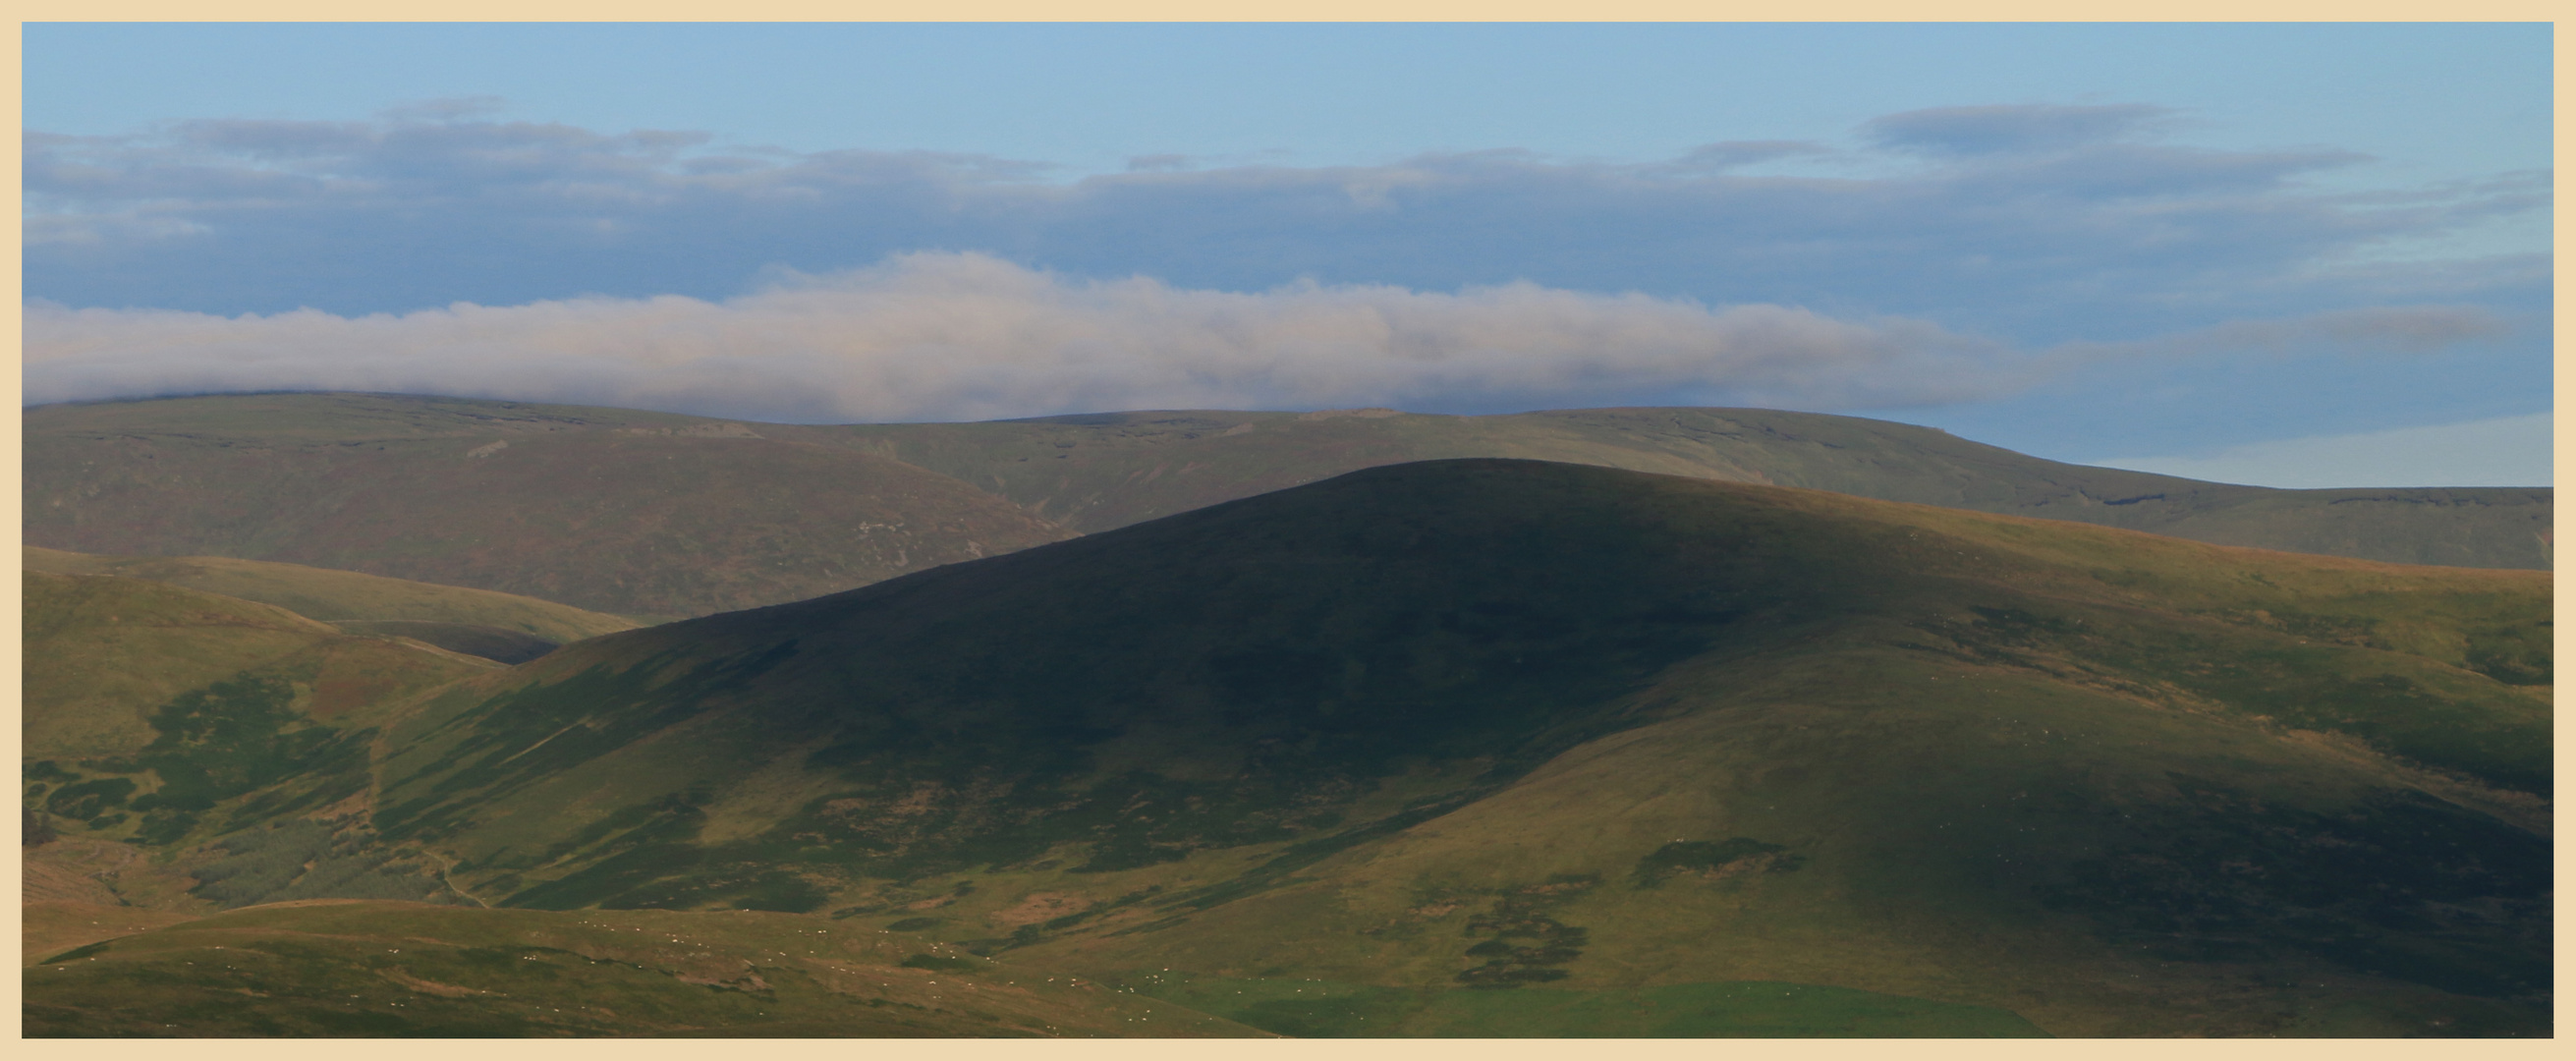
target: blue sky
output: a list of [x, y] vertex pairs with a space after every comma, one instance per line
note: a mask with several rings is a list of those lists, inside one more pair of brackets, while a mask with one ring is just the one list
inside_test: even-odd
[[30, 401], [275, 386], [358, 386], [638, 404], [782, 419], [938, 419], [1174, 404], [1386, 404], [1437, 412], [1646, 403], [1762, 404], [1891, 417], [2063, 460], [2111, 460], [2292, 486], [2436, 475], [2457, 484], [2546, 482], [2549, 360], [2550, 37], [2537, 26], [31, 26], [25, 30]]

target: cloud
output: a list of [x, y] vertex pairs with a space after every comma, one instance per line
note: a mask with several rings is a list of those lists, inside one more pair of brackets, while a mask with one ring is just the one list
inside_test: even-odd
[[2098, 459], [2087, 463], [2215, 481], [2288, 488], [2439, 486], [2549, 486], [2553, 480], [2553, 414], [2541, 413], [2446, 425], [2259, 442], [2202, 455]]
[[2144, 104], [2088, 105], [1995, 105], [1930, 108], [1885, 115], [1863, 124], [1863, 132], [1876, 143], [1897, 149], [1966, 155], [1977, 155], [2057, 149], [2118, 139], [2166, 124], [2174, 112], [2166, 108]]
[[1033, 270], [980, 253], [923, 253], [895, 257], [872, 268], [820, 276], [773, 270], [765, 290], [729, 299], [598, 297], [348, 317], [310, 310], [230, 317], [164, 310], [101, 310], [32, 303], [26, 312], [24, 386], [28, 403], [227, 391], [330, 390], [432, 393], [651, 408], [787, 422], [969, 420], [1140, 408], [1318, 408], [1379, 405], [1446, 413], [1669, 402], [1883, 410], [1995, 398], [2103, 358], [2166, 359], [2314, 341], [2411, 349], [2486, 336], [2498, 326], [2474, 311], [2441, 306], [2238, 323], [2146, 342], [2027, 350], [1904, 317], [1841, 318], [1769, 303], [1718, 307], [1636, 294], [1599, 295], [1518, 283], [1438, 293], [1381, 285], [1294, 284], [1252, 293], [1180, 288], [1148, 277], [1091, 281]]
[[[356, 123], [201, 121], [122, 138], [28, 134], [26, 293], [67, 304], [272, 313], [309, 305], [348, 315], [470, 302], [510, 306], [591, 294], [726, 299], [770, 266], [828, 274], [917, 250], [976, 251], [1072, 277], [1154, 276], [1184, 288], [1255, 291], [1298, 281], [1447, 291], [1514, 284], [1736, 304], [1798, 305], [1839, 318], [1904, 315], [2033, 347], [2400, 302], [2548, 303], [2545, 270], [2466, 267], [2455, 259], [2390, 264], [2364, 254], [2507, 218], [2546, 229], [2546, 181], [2466, 183], [2404, 196], [2339, 196], [2304, 188], [2302, 177], [2360, 160], [2338, 151], [2214, 151], [2141, 140], [2167, 113], [2153, 106], [1951, 108], [1887, 116], [1857, 152], [1797, 141], [1719, 142], [1658, 163], [1569, 162], [1512, 150], [1425, 156], [1374, 166], [1308, 167], [1141, 158], [1137, 170], [1069, 181], [1045, 163], [971, 154], [853, 150], [809, 153], [741, 149], [691, 131], [598, 132], [560, 124], [411, 116]], [[1762, 162], [1829, 157], [1859, 176], [1827, 178], [1737, 171]]]
[[685, 297], [574, 299], [500, 308], [464, 304], [404, 314], [345, 317], [312, 311], [236, 316], [29, 306], [24, 390], [30, 403], [196, 392], [289, 389], [425, 392], [668, 409], [773, 420], [876, 421], [977, 419], [1130, 408], [1312, 408], [1376, 405], [1473, 411], [1601, 403], [1684, 391], [1750, 403], [1832, 407], [1952, 401], [2019, 385], [2021, 357], [1997, 344], [1906, 319], [1840, 320], [1796, 309], [1758, 304], [1717, 309], [1636, 295], [1594, 295], [1517, 284], [1433, 294], [1375, 285], [1294, 285], [1255, 294], [1183, 289], [1150, 279], [1076, 281], [975, 254], [915, 254], [839, 276], [787, 276], [773, 289], [716, 303]]

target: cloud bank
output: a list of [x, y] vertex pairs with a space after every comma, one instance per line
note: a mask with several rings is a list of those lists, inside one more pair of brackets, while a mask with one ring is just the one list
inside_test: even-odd
[[[1663, 402], [1882, 409], [1992, 398], [2089, 359], [2188, 355], [2229, 339], [2224, 330], [2124, 348], [2023, 352], [2003, 343], [1904, 318], [1840, 318], [1778, 305], [1705, 306], [1691, 301], [1574, 292], [1521, 283], [1437, 293], [1380, 285], [1296, 284], [1250, 294], [1178, 287], [1153, 279], [1077, 280], [969, 253], [919, 253], [833, 276], [779, 276], [768, 290], [731, 299], [597, 297], [348, 317], [310, 310], [230, 317], [175, 311], [28, 307], [24, 383], [28, 403], [261, 390], [339, 390], [430, 393], [651, 408], [785, 422], [969, 420], [1137, 408], [1320, 408], [1374, 405], [1452, 412]], [[2476, 314], [2436, 307], [2359, 322], [2333, 318], [2238, 327], [2258, 340], [2310, 334], [2352, 343], [2366, 324], [2400, 347], [2446, 328], [2476, 332]]]
[[29, 403], [198, 392], [291, 389], [423, 392], [657, 408], [796, 421], [960, 420], [1134, 408], [1317, 408], [1369, 404], [1480, 409], [1681, 392], [1820, 407], [1955, 400], [2009, 384], [2009, 350], [1912, 320], [1845, 321], [1782, 306], [1708, 307], [1635, 295], [1601, 296], [1518, 284], [1431, 294], [1384, 286], [1297, 285], [1254, 294], [1182, 289], [1151, 279], [1072, 281], [978, 254], [915, 254], [839, 276], [785, 278], [770, 290], [719, 302], [683, 297], [573, 299], [499, 308], [466, 304], [405, 314], [344, 317], [309, 310], [262, 316], [29, 307], [25, 383]]

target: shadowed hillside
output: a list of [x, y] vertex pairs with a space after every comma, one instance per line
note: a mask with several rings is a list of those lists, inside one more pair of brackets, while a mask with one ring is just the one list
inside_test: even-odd
[[515, 593], [638, 618], [696, 615], [820, 596], [921, 569], [1125, 525], [1384, 464], [1471, 456], [1539, 459], [1730, 481], [1811, 487], [1869, 497], [2109, 525], [2214, 542], [2410, 563], [2547, 568], [2553, 507], [2548, 489], [2267, 490], [2038, 460], [1929, 429], [1847, 417], [1756, 410], [1632, 409], [1457, 417], [1365, 410], [1328, 413], [1125, 413], [972, 424], [817, 426], [750, 424], [650, 412], [379, 395], [237, 395], [28, 409], [23, 492], [26, 540], [48, 548], [158, 556], [201, 554], [287, 562]]
[[[2413, 567], [2213, 547], [2110, 529], [1558, 464], [1455, 460], [1387, 467], [820, 599], [615, 634], [434, 693], [385, 730], [371, 821], [381, 840], [449, 860], [452, 885], [501, 907], [776, 910], [922, 936], [1015, 964], [1106, 978], [1250, 1025], [1295, 1034], [1454, 1034], [1482, 1003], [1443, 992], [1528, 991], [1529, 1034], [1667, 1026], [1603, 1021], [1651, 1000], [1774, 1027], [1974, 1027], [1991, 1010], [2054, 1034], [2546, 1034], [2548, 1023], [2549, 576]], [[1277, 985], [1313, 981], [1340, 1000], [1318, 1009]], [[1754, 983], [1783, 987], [1778, 1007], [1740, 1008]]]

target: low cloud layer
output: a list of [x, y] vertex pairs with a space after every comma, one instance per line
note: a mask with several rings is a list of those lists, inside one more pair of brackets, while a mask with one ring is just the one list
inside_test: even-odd
[[[1373, 405], [1451, 412], [1675, 401], [1829, 409], [1882, 409], [1993, 398], [2087, 359], [2186, 355], [2228, 341], [2224, 334], [2194, 333], [2118, 351], [2065, 349], [2029, 352], [1913, 319], [1836, 317], [1775, 305], [1710, 306], [1640, 295], [1596, 295], [1518, 284], [1435, 293], [1378, 285], [1292, 285], [1253, 294], [1182, 288], [1150, 279], [1073, 280], [977, 254], [910, 254], [860, 271], [817, 277], [781, 275], [769, 290], [728, 300], [591, 298], [348, 317], [313, 311], [227, 317], [176, 311], [73, 309], [38, 302], [27, 311], [25, 385], [28, 403], [261, 390], [340, 390], [433, 393], [653, 408], [786, 422], [964, 420], [1138, 408], [1319, 408]], [[2476, 333], [2475, 313], [2438, 308], [2359, 321], [2342, 318], [2237, 326], [2258, 341], [2303, 334], [2352, 343], [2368, 327], [2402, 345], [2448, 329]]]

